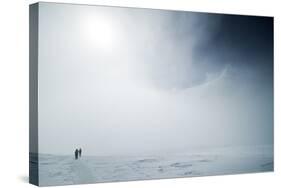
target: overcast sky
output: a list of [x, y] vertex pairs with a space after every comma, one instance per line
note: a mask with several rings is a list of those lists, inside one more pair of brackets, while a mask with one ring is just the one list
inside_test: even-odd
[[143, 9], [89, 6], [62, 4], [40, 3], [39, 10], [39, 153], [72, 154], [76, 147], [82, 147], [84, 155], [125, 155], [154, 154], [175, 151], [179, 152], [198, 147], [211, 147], [272, 144], [273, 140], [273, 19], [264, 17], [236, 16], [200, 13]]

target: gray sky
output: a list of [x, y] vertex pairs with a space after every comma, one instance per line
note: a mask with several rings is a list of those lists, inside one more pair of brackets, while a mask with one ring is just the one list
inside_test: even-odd
[[76, 147], [82, 147], [86, 155], [128, 155], [151, 154], [174, 151], [183, 151], [195, 147], [216, 147], [234, 145], [249, 145], [272, 144], [273, 140], [273, 43], [272, 18], [248, 17], [142, 9], [134, 9], [60, 4], [40, 3], [39, 16], [39, 153], [71, 154]]

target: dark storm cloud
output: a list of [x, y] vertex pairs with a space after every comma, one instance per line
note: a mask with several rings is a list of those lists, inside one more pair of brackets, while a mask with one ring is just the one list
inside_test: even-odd
[[222, 63], [229, 62], [235, 60], [241, 60], [235, 62], [245, 65], [245, 64], [254, 66], [258, 63], [265, 64], [270, 67], [272, 63], [273, 53], [273, 18], [267, 17], [250, 16], [228, 15], [215, 15], [209, 14], [210, 20], [216, 17], [220, 17], [221, 21], [216, 33], [209, 39], [208, 43], [206, 43], [199, 45], [198, 52], [204, 51], [206, 54], [214, 56], [218, 63]]
[[[192, 29], [193, 37], [199, 37], [198, 42], [194, 45], [193, 56], [194, 65], [193, 68], [201, 71], [194, 76], [193, 77], [193, 86], [197, 84], [203, 84], [206, 80], [206, 74], [218, 72], [222, 71], [227, 65], [231, 65], [239, 69], [256, 69], [264, 74], [263, 76], [268, 77], [268, 79], [272, 79], [273, 67], [273, 18], [267, 17], [250, 16], [228, 15], [212, 14], [196, 13], [192, 13], [197, 19]], [[182, 27], [190, 24], [188, 20], [177, 22], [176, 18], [174, 26], [176, 29], [178, 24]], [[175, 33], [180, 40], [180, 42], [184, 42], [188, 43], [188, 37]], [[189, 13], [181, 13], [187, 15]]]

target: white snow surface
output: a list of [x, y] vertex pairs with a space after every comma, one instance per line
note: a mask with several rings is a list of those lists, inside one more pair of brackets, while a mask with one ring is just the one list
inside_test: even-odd
[[273, 146], [252, 146], [250, 147], [228, 147], [189, 152], [179, 153], [172, 153], [163, 155], [143, 156], [83, 156], [76, 161], [72, 155], [67, 156], [44, 154], [39, 154], [39, 182], [40, 186], [64, 185], [71, 184], [81, 184], [105, 182], [112, 182], [136, 180], [171, 178], [217, 175], [243, 173], [247, 173], [273, 171]]

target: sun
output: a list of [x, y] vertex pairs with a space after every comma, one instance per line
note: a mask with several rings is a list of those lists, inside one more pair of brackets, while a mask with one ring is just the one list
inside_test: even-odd
[[115, 30], [113, 22], [109, 19], [105, 17], [95, 17], [95, 18], [88, 20], [86, 24], [87, 36], [89, 41], [95, 48], [103, 50], [112, 50], [115, 44], [115, 40], [116, 38], [114, 30], [115, 32]]

